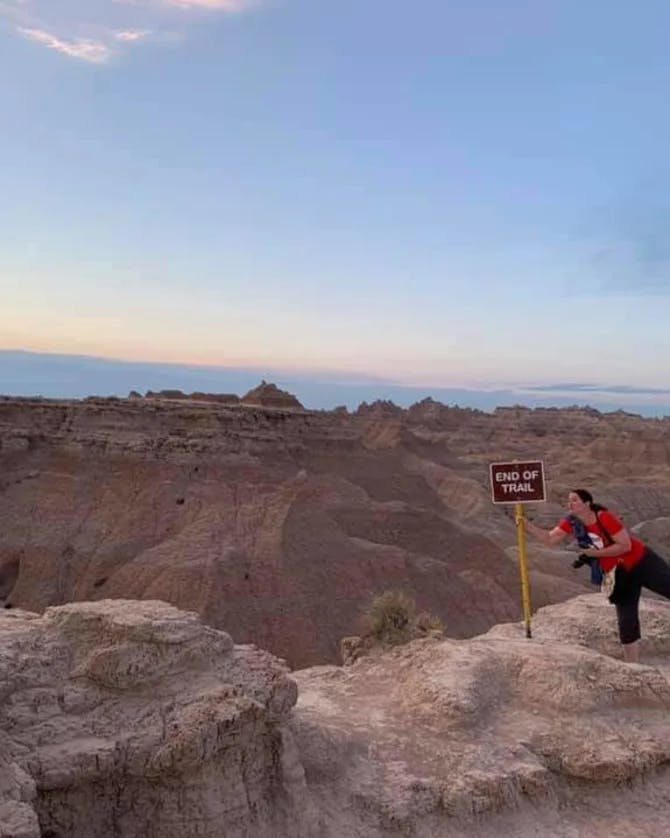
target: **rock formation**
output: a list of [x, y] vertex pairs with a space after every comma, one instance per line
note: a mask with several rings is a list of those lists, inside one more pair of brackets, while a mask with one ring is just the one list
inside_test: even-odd
[[628, 665], [608, 655], [618, 654], [614, 610], [599, 593], [542, 609], [534, 619], [534, 639], [525, 639], [522, 624], [501, 625], [473, 640], [419, 640], [378, 657], [362, 658], [350, 667], [318, 667], [294, 673], [300, 696], [290, 724], [304, 765], [308, 789], [320, 815], [322, 836], [449, 838], [513, 836], [586, 836], [602, 838], [661, 835], [670, 832], [670, 604], [645, 601], [641, 612], [644, 626], [643, 657], [647, 665]]
[[204, 626], [195, 615], [180, 612], [165, 603], [118, 601], [77, 604], [48, 609], [42, 617], [24, 612], [10, 612], [0, 618], [0, 834], [5, 838], [102, 838], [166, 838], [258, 836], [312, 836], [303, 771], [285, 722], [296, 699], [296, 688], [280, 661], [253, 647], [234, 646], [229, 635]]
[[189, 398], [185, 393], [177, 389], [168, 389], [155, 392], [150, 390], [146, 392], [145, 398], [150, 399], [181, 400], [185, 400]]
[[[359, 619], [373, 598], [387, 589], [404, 589], [414, 596], [418, 610], [437, 614], [450, 637], [466, 637], [520, 616], [520, 595], [515, 550], [515, 528], [506, 508], [491, 506], [488, 484], [488, 462], [515, 457], [544, 459], [551, 501], [530, 511], [540, 523], [552, 524], [561, 513], [564, 495], [575, 483], [592, 489], [597, 498], [658, 537], [662, 525], [653, 522], [670, 516], [670, 422], [580, 409], [550, 410], [506, 409], [492, 414], [444, 406], [428, 399], [406, 411], [383, 401], [352, 414], [177, 399], [90, 399], [82, 402], [0, 398], [0, 596], [14, 606], [35, 611], [71, 601], [126, 597], [164, 600], [200, 614], [210, 625], [230, 631], [239, 643], [254, 642], [300, 667], [339, 660], [339, 639], [360, 632]], [[566, 551], [549, 551], [531, 543], [529, 555], [533, 606], [538, 607], [591, 590], [585, 572], [572, 571]]]
[[212, 402], [224, 404], [237, 404], [240, 400], [237, 394], [221, 393], [192, 392], [189, 397], [192, 401]]
[[296, 397], [286, 391], [279, 388], [274, 383], [269, 383], [263, 380], [260, 385], [250, 391], [242, 397], [241, 401], [243, 404], [259, 406], [268, 408], [291, 409], [296, 409], [303, 410], [304, 408]]
[[[210, 402], [224, 404], [236, 404], [240, 402], [239, 397], [235, 394], [216, 393], [194, 392], [187, 394], [179, 390], [162, 390], [156, 392], [148, 390], [144, 398], [152, 400], [166, 400]], [[131, 391], [128, 398], [142, 398], [140, 394], [135, 391]]]
[[643, 600], [643, 665], [628, 665], [617, 659], [614, 611], [598, 593], [542, 609], [533, 620], [533, 639], [525, 639], [521, 623], [502, 624], [471, 640], [426, 638], [344, 667], [321, 666], [288, 674], [282, 662], [251, 646], [235, 646], [227, 633], [205, 626], [197, 617], [160, 602], [102, 601], [49, 608], [42, 616], [20, 611], [0, 612], [0, 837], [5, 838], [322, 838], [493, 838], [501, 835], [600, 838], [664, 835], [670, 830], [670, 603]]

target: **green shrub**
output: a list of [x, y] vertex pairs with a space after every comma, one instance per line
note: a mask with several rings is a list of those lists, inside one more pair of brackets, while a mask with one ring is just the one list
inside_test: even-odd
[[415, 639], [428, 636], [432, 633], [443, 633], [444, 625], [440, 618], [426, 611], [417, 615], [414, 597], [400, 590], [388, 590], [375, 597], [362, 618], [362, 649], [369, 651], [373, 648], [401, 645]]
[[443, 621], [437, 616], [429, 612], [423, 611], [415, 618], [415, 626], [418, 632], [422, 634], [428, 634], [431, 632], [443, 632], [445, 627]]
[[365, 634], [378, 643], [394, 645], [410, 640], [415, 611], [415, 604], [413, 599], [406, 593], [396, 590], [389, 590], [375, 597], [364, 619], [366, 629]]

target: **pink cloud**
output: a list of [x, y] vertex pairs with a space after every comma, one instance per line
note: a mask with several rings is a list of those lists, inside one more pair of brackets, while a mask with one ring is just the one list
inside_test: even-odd
[[175, 14], [183, 21], [176, 29], [190, 26], [189, 18], [193, 17], [196, 25], [202, 13], [235, 14], [259, 5], [263, 0], [64, 0], [60, 6], [52, 0], [0, 0], [0, 19], [10, 20], [22, 36], [69, 57], [95, 64], [103, 64], [117, 54], [148, 40], [169, 43], [179, 38], [179, 32], [174, 32]]
[[147, 30], [124, 30], [122, 31], [117, 31], [113, 34], [116, 40], [129, 43], [141, 41], [148, 37], [151, 33]]
[[216, 10], [228, 12], [237, 12], [245, 9], [252, 5], [252, 0], [163, 0], [165, 4], [186, 9], [196, 8]]
[[119, 5], [150, 6], [167, 6], [179, 8], [186, 10], [195, 9], [206, 9], [231, 13], [242, 11], [258, 4], [259, 0], [111, 0]]
[[102, 41], [80, 38], [68, 40], [59, 38], [43, 30], [30, 28], [19, 28], [20, 32], [26, 37], [68, 56], [89, 62], [98, 64], [105, 63], [112, 55], [110, 48]]

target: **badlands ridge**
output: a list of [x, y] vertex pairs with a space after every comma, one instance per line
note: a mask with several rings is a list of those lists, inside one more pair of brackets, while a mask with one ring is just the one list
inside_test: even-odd
[[[523, 637], [514, 527], [507, 509], [489, 503], [488, 462], [515, 459], [544, 459], [550, 498], [531, 512], [540, 523], [555, 523], [568, 488], [585, 485], [663, 553], [670, 556], [670, 421], [582, 409], [499, 409], [492, 414], [444, 406], [427, 399], [406, 411], [384, 402], [328, 412], [311, 412], [265, 383], [248, 399], [172, 393], [78, 402], [4, 398], [0, 400], [0, 595], [6, 607], [0, 613], [0, 835], [4, 838], [173, 838], [448, 836], [647, 836], [670, 832], [670, 681], [670, 604], [644, 598], [642, 666], [619, 661], [613, 610], [570, 564], [571, 553], [530, 546], [533, 640]], [[413, 594], [418, 608], [440, 616], [446, 632], [339, 666], [339, 641], [355, 632], [373, 596], [395, 587]]]

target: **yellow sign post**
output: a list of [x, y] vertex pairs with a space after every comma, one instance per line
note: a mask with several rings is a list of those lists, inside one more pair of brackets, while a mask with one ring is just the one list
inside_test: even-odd
[[531, 637], [531, 616], [532, 612], [529, 577], [527, 563], [524, 503], [545, 501], [545, 492], [544, 469], [542, 461], [532, 461], [520, 462], [516, 461], [490, 464], [490, 478], [493, 504], [515, 504], [515, 519], [517, 526], [517, 537], [522, 593], [523, 614], [527, 639]]
[[530, 585], [527, 565], [526, 544], [525, 521], [523, 504], [517, 503], [515, 509], [515, 515], [517, 526], [517, 536], [520, 572], [522, 589], [522, 598], [524, 619], [527, 638], [531, 638], [531, 606]]

